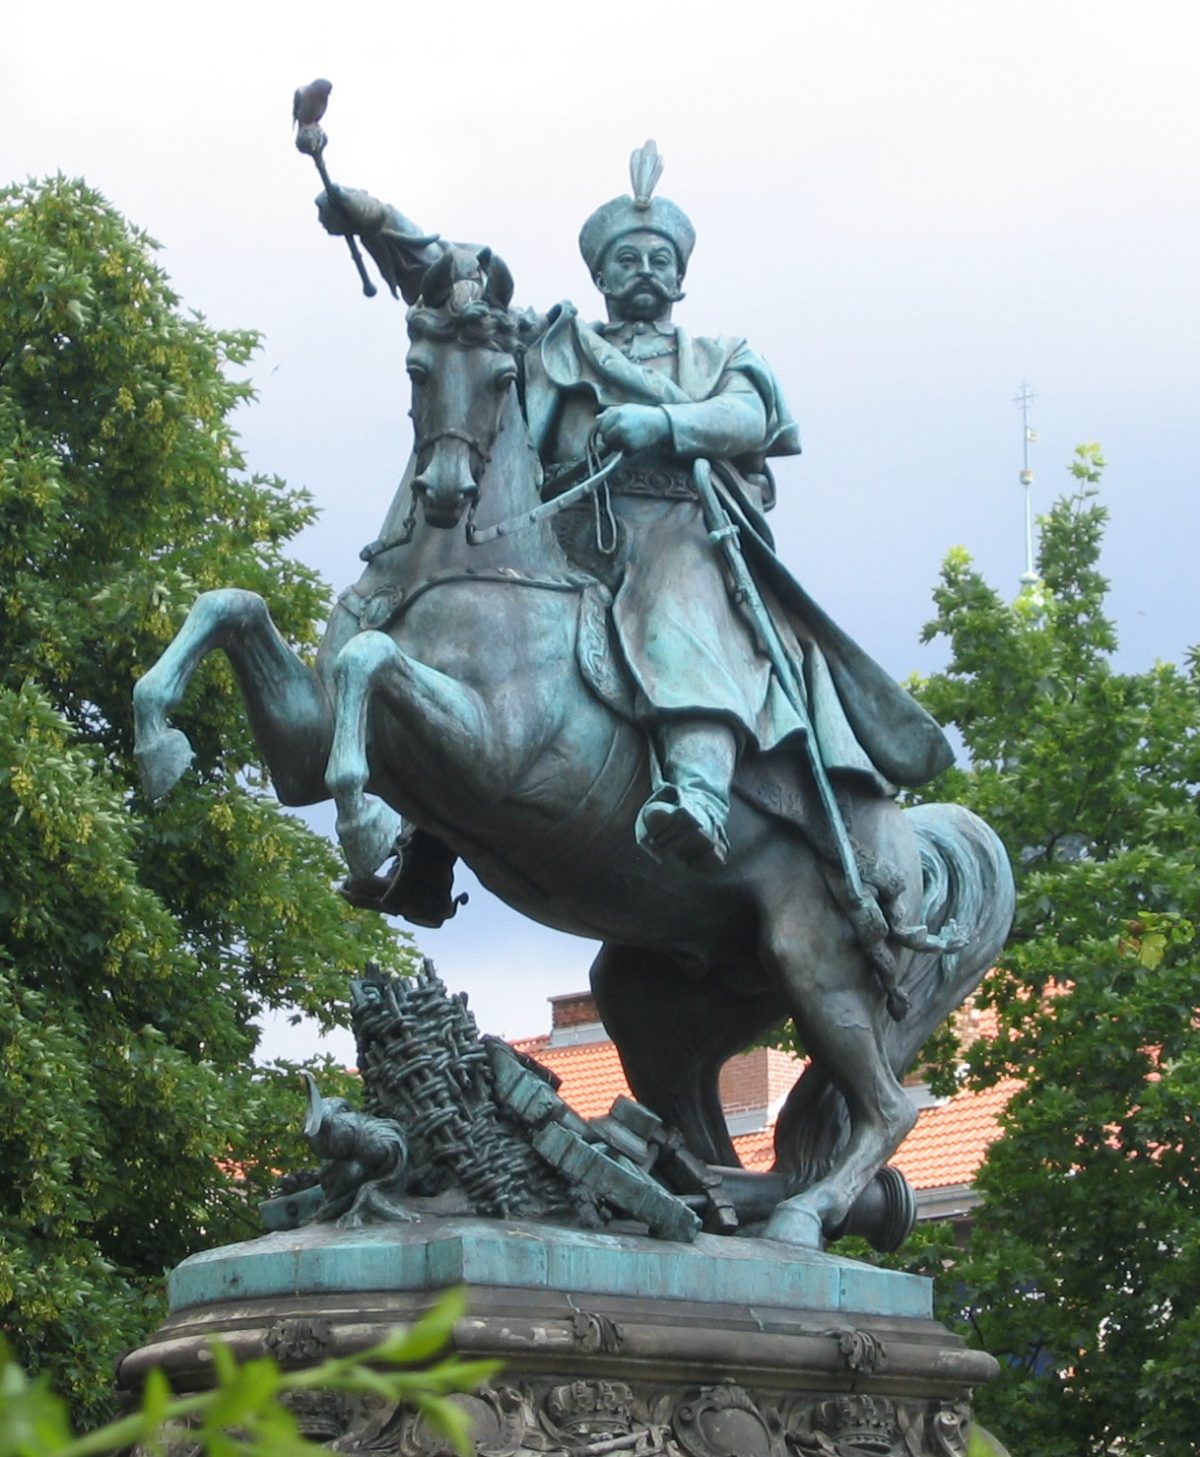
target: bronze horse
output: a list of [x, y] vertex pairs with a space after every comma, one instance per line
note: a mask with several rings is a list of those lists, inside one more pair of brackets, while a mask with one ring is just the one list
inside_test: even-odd
[[[776, 1127], [780, 1201], [765, 1226], [767, 1236], [813, 1247], [843, 1226], [850, 1208], [910, 1129], [916, 1116], [899, 1080], [932, 1030], [976, 985], [1005, 939], [1012, 912], [1012, 877], [998, 837], [969, 811], [943, 804], [907, 809], [846, 779], [837, 790], [860, 859], [886, 910], [898, 987], [910, 1009], [901, 1020], [889, 1015], [878, 976], [852, 927], [811, 781], [799, 765], [743, 762], [734, 795], [728, 864], [704, 874], [653, 859], [635, 846], [634, 820], [649, 788], [648, 749], [608, 634], [608, 590], [565, 552], [541, 500], [542, 472], [522, 415], [517, 337], [507, 270], [485, 249], [452, 287], [429, 290], [409, 318], [415, 452], [360, 579], [334, 610], [314, 670], [288, 649], [258, 595], [231, 589], [201, 595], [173, 643], [136, 687], [137, 749], [149, 793], [159, 797], [176, 782], [192, 755], [184, 735], [167, 724], [201, 658], [217, 647], [230, 656], [279, 799], [290, 805], [336, 800], [337, 829], [353, 879], [369, 879], [392, 853], [401, 817], [442, 839], [505, 902], [547, 925], [603, 942], [591, 972], [596, 999], [635, 1093], [712, 1165], [737, 1164], [716, 1091], [721, 1064], [790, 1016], [811, 1059]], [[913, 935], [902, 928], [958, 931], [956, 942]], [[791, 808], [773, 813], [762, 776]]]

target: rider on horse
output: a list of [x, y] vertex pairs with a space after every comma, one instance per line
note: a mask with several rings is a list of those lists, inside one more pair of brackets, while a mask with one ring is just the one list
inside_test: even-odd
[[[635, 688], [635, 712], [652, 745], [652, 791], [637, 820], [637, 839], [649, 853], [705, 868], [725, 862], [731, 785], [739, 759], [811, 735], [825, 770], [867, 782], [881, 795], [925, 782], [950, 763], [953, 756], [938, 726], [808, 598], [775, 555], [762, 512], [773, 504], [774, 487], [766, 458], [800, 453], [798, 436], [771, 369], [743, 340], [692, 338], [671, 321], [694, 242], [694, 229], [680, 207], [652, 193], [662, 165], [652, 142], [630, 159], [634, 193], [605, 203], [585, 221], [580, 249], [606, 304], [607, 320], [586, 324], [569, 303], [521, 318], [524, 359], [523, 398], [530, 431], [546, 469], [547, 495], [567, 487], [591, 450], [620, 450], [625, 458], [606, 483], [614, 629]], [[403, 215], [361, 192], [339, 188], [317, 199], [322, 222], [330, 232], [358, 234], [394, 293], [415, 304], [426, 271], [453, 245], [419, 232]], [[693, 482], [693, 462], [712, 461], [715, 486], [738, 534], [759, 593], [795, 666], [803, 701], [784, 691], [751, 621], [734, 599]], [[446, 853], [431, 836], [411, 837], [391, 906], [428, 925], [453, 913]]]
[[[929, 780], [951, 757], [941, 730], [807, 596], [774, 555], [762, 514], [771, 494], [767, 457], [796, 451], [793, 428], [770, 372], [742, 341], [691, 340], [670, 322], [693, 239], [680, 210], [651, 196], [658, 158], [649, 147], [636, 157], [633, 195], [605, 205], [584, 225], [582, 250], [609, 305], [605, 322], [585, 325], [566, 304], [542, 317], [512, 311], [512, 277], [490, 250], [446, 246], [374, 200], [327, 186], [322, 210], [332, 230], [360, 235], [394, 289], [407, 298], [414, 455], [365, 557], [367, 569], [331, 614], [315, 663], [288, 646], [260, 594], [232, 587], [201, 593], [169, 647], [134, 688], [135, 751], [149, 797], [167, 794], [194, 756], [185, 732], [170, 723], [200, 662], [216, 649], [228, 655], [280, 800], [297, 806], [333, 797], [353, 894], [364, 904], [434, 926], [453, 913], [451, 846], [505, 902], [555, 928], [601, 941], [591, 985], [634, 1094], [710, 1165], [736, 1163], [717, 1083], [722, 1064], [790, 1016], [812, 1060], [776, 1123], [782, 1197], [765, 1233], [813, 1249], [843, 1228], [857, 1200], [916, 1119], [900, 1081], [932, 1030], [975, 986], [1006, 937], [1014, 904], [1011, 873], [1000, 839], [965, 808], [897, 805], [893, 789]], [[379, 875], [403, 818], [415, 827], [390, 878]], [[298, 133], [321, 167], [322, 132], [312, 123]]]

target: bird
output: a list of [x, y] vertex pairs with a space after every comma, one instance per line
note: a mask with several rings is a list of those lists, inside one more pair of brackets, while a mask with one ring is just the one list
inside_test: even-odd
[[320, 121], [326, 110], [332, 83], [322, 78], [317, 78], [308, 85], [297, 88], [294, 94], [293, 109], [293, 121], [299, 127], [314, 125]]

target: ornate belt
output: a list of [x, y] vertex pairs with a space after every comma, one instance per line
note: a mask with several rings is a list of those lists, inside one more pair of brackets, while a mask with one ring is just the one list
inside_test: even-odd
[[621, 464], [610, 476], [608, 483], [613, 492], [625, 495], [636, 495], [668, 499], [696, 499], [696, 493], [689, 467], [634, 462]]

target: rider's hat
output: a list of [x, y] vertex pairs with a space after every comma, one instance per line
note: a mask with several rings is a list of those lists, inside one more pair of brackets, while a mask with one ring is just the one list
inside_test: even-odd
[[632, 232], [646, 230], [661, 234], [673, 242], [679, 262], [680, 276], [684, 273], [695, 242], [695, 231], [688, 217], [676, 204], [665, 198], [651, 196], [661, 174], [664, 163], [653, 140], [631, 153], [630, 166], [633, 194], [616, 198], [602, 205], [584, 223], [579, 239], [581, 251], [590, 271], [595, 275], [609, 246], [619, 237]]

